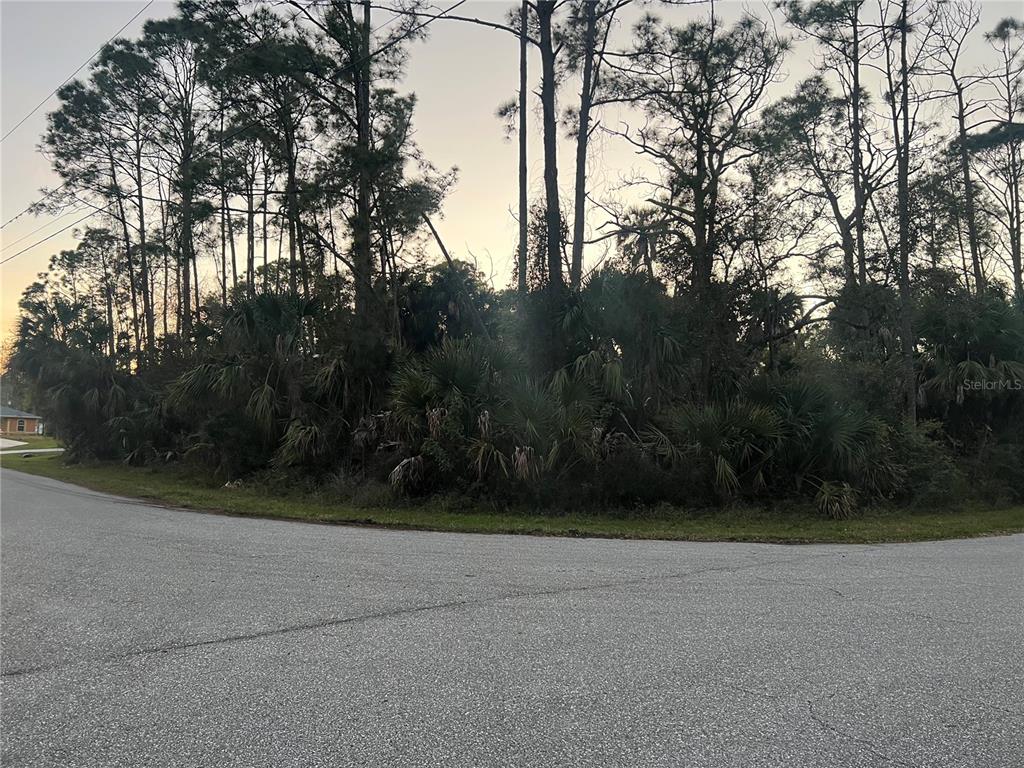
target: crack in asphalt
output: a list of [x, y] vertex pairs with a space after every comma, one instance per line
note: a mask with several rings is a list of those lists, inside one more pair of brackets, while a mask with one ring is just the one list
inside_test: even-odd
[[[754, 580], [766, 584], [774, 584], [784, 586], [805, 587], [811, 589], [817, 589], [829, 592], [845, 600], [864, 603], [856, 598], [828, 585], [811, 583], [804, 581], [793, 581], [781, 579], [772, 579], [754, 576]], [[903, 610], [900, 615], [924, 619], [939, 624], [952, 624], [964, 626], [975, 626], [976, 622], [966, 620], [935, 616], [926, 613]]]
[[801, 581], [794, 581], [778, 579], [771, 579], [763, 577], [754, 577], [756, 581], [768, 584], [775, 584], [785, 586], [805, 587], [827, 591], [841, 598], [849, 600], [855, 600], [837, 589], [824, 584], [818, 584]]
[[284, 635], [296, 632], [311, 631], [379, 619], [383, 619], [429, 611], [466, 605], [468, 601], [450, 601], [446, 602], [405, 608], [338, 619], [294, 625], [250, 633], [229, 635], [202, 640], [174, 643], [128, 651], [124, 653], [78, 659], [74, 661], [16, 669], [3, 673], [0, 678], [16, 678], [38, 673], [47, 672], [88, 663], [98, 663], [114, 662], [131, 658], [214, 646], [236, 642], [243, 642]]
[[[952, 581], [946, 576], [934, 576], [918, 572], [901, 570], [888, 565], [881, 566], [871, 563], [854, 563], [853, 567], [862, 570], [870, 569], [869, 578], [882, 574], [890, 574], [923, 581], [939, 583], [947, 587], [972, 587], [989, 590], [998, 589], [1003, 585], [996, 583], [980, 583], [972, 581]], [[899, 543], [895, 542], [879, 546], [884, 547], [894, 547], [907, 546], [906, 542]], [[919, 544], [928, 544], [941, 543], [938, 541], [929, 541], [925, 542], [915, 542]], [[970, 541], [978, 541], [993, 537], [976, 537]], [[1007, 537], [1016, 537], [1021, 538], [1021, 534], [1011, 534]]]
[[27, 676], [90, 663], [106, 663], [176, 651], [184, 651], [232, 643], [252, 641], [294, 633], [323, 630], [356, 623], [414, 615], [431, 611], [463, 607], [474, 607], [498, 603], [502, 601], [624, 588], [684, 579], [711, 573], [734, 572], [836, 556], [832, 551], [793, 558], [769, 560], [730, 566], [715, 566], [691, 570], [679, 573], [603, 582], [592, 584], [508, 593], [487, 598], [454, 600], [419, 606], [415, 606], [343, 618], [336, 618], [241, 634], [235, 634], [201, 640], [174, 643], [138, 649], [121, 653], [88, 657], [62, 662], [32, 666], [3, 672], [0, 679], [17, 679]]
[[831, 732], [841, 737], [858, 743], [868, 748], [873, 754], [894, 764], [908, 768], [916, 768], [911, 764], [885, 752], [873, 741], [850, 733], [827, 721], [815, 711], [815, 703], [834, 698], [839, 692], [835, 691], [815, 699], [807, 700], [807, 708], [810, 719], [818, 725], [825, 732]]

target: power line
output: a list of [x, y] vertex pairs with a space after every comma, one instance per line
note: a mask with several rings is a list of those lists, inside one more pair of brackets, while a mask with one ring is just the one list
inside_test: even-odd
[[[3, 223], [0, 227], [1, 230], [33, 209], [33, 208], [54, 195], [66, 187], [76, 179], [73, 175], [72, 177], [66, 180], [59, 186], [46, 192], [41, 198], [31, 203], [22, 210], [20, 212]], [[221, 69], [225, 68], [230, 62], [247, 52], [261, 45], [266, 41], [262, 39], [236, 52], [221, 64]], [[288, 24], [296, 18], [301, 11], [300, 7], [289, 19], [284, 22], [284, 24]], [[87, 61], [66, 80], [65, 79], [65, 84], [79, 71], [89, 62]], [[155, 0], [150, 0], [150, 3], [139, 12], [132, 20], [146, 10]], [[112, 40], [132, 22], [130, 20], [126, 25], [110, 39]], [[51, 97], [49, 95], [44, 101], [37, 105], [36, 109], [37, 109]], [[59, 90], [63, 85], [62, 83], [51, 95], [51, 96]], [[96, 55], [88, 60], [91, 61]], [[257, 0], [257, 4], [262, 0]], [[14, 130], [13, 128], [8, 134]], [[16, 129], [19, 126], [15, 126]], [[110, 40], [107, 41], [109, 44]]]
[[[0, 265], [3, 265], [24, 253], [28, 251], [85, 221], [105, 209], [100, 209], [89, 213], [68, 225], [56, 231], [27, 247], [10, 256], [0, 260]], [[114, 204], [112, 203], [105, 207], [108, 208]]]
[[[0, 138], [0, 143], [5, 140], [33, 115], [50, 99], [98, 55], [117, 37], [153, 4], [156, 0], [150, 0], [143, 7], [116, 32], [94, 53], [73, 72], [66, 79], [44, 98], [26, 115]], [[0, 229], [2, 229], [28, 212], [35, 206], [54, 194], [67, 185], [70, 181], [66, 181], [60, 186], [46, 193], [43, 197], [27, 206], [21, 211], [1, 225]]]
[[17, 244], [31, 237], [60, 220], [74, 213], [80, 212], [83, 208], [75, 208], [58, 215], [15, 240], [3, 244], [2, 250], [7, 250]]
[[39, 102], [34, 108], [0, 138], [0, 142], [5, 140], [33, 115], [51, 98], [97, 56], [102, 52], [103, 48], [111, 42], [150, 7], [156, 0], [150, 0], [142, 8], [107, 40], [96, 52], [91, 55], [59, 85]]
[[[367, 62], [438, 19], [442, 18], [467, 2], [467, 0], [459, 0], [436, 16], [432, 16], [423, 22], [410, 28], [397, 37], [387, 42], [364, 57], [348, 65], [342, 69], [350, 69]], [[113, 206], [113, 201], [107, 205], [89, 213], [83, 217], [12, 255], [0, 261], [0, 265], [5, 264], [15, 258], [75, 226], [93, 216], [106, 211]], [[254, 126], [256, 122], [251, 122], [228, 134], [196, 154], [192, 160], [196, 160], [217, 148], [230, 139]], [[371, 33], [384, 28], [400, 17], [398, 13], [393, 18], [371, 30]], [[2, 225], [5, 226], [25, 212], [24, 211]], [[292, 15], [292, 21], [299, 14]], [[153, 184], [152, 180], [143, 186]]]
[[[56, 187], [46, 192], [42, 197], [26, 206], [24, 209], [0, 225], [0, 229], [6, 228], [10, 224], [32, 210], [36, 206], [59, 192], [70, 184], [75, 180], [74, 175]], [[220, 64], [220, 70], [226, 68], [228, 64], [246, 53], [265, 43], [267, 39], [261, 39], [237, 51]], [[145, 7], [113, 36], [107, 43], [123, 31], [128, 25], [151, 5], [156, 0], [150, 0], [150, 3]], [[288, 19], [283, 21], [282, 28], [294, 21], [302, 11], [301, 5]], [[36, 110], [63, 86], [63, 84], [56, 89], [37, 106]], [[65, 80], [65, 84], [89, 62], [87, 61], [74, 72], [70, 77]], [[256, 0], [248, 4], [259, 5], [263, 0]], [[393, 21], [399, 16], [395, 15], [388, 23]], [[8, 132], [8, 136], [14, 130], [19, 126], [15, 126], [15, 128]], [[22, 122], [33, 113], [29, 114], [20, 122]], [[96, 56], [95, 55], [88, 60], [90, 61]], [[102, 49], [96, 53], [102, 52]]]

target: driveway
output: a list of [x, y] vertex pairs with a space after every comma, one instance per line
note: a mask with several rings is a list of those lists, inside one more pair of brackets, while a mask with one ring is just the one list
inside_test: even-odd
[[21, 445], [25, 445], [25, 442], [23, 441], [12, 440], [7, 438], [0, 438], [0, 449], [16, 448], [16, 447]]
[[515, 537], [404, 532], [232, 518], [154, 507], [6, 470], [1, 472], [3, 766], [475, 766], [687, 766], [1006, 768], [1024, 763], [1024, 599], [1024, 536], [907, 545], [798, 547]]

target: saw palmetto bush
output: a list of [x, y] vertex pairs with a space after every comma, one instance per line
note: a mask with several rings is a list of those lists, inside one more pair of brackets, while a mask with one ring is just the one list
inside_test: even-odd
[[561, 325], [573, 353], [571, 367], [575, 378], [586, 379], [604, 397], [623, 411], [634, 425], [641, 425], [686, 386], [689, 372], [683, 318], [661, 283], [643, 274], [624, 273], [606, 269], [595, 274], [587, 280], [579, 293], [566, 307], [561, 317]]
[[436, 489], [465, 479], [468, 464], [476, 464], [479, 475], [492, 459], [473, 454], [469, 449], [482, 414], [489, 413], [493, 405], [497, 380], [509, 364], [506, 357], [475, 339], [446, 340], [423, 356], [414, 357], [399, 367], [392, 379], [389, 420], [392, 436], [406, 455], [394, 469], [390, 478], [393, 485], [408, 490]]
[[814, 499], [815, 506], [819, 512], [825, 516], [839, 520], [852, 518], [855, 514], [857, 493], [855, 489], [847, 483], [840, 483], [829, 481], [823, 481], [818, 487]]
[[859, 497], [881, 498], [898, 487], [903, 472], [892, 452], [886, 424], [833, 400], [828, 391], [807, 383], [757, 380], [741, 396], [727, 402], [677, 408], [663, 413], [643, 434], [643, 443], [649, 454], [672, 467], [696, 467], [707, 499], [720, 502], [740, 496], [769, 498], [805, 494], [814, 495], [830, 513], [849, 515]]
[[980, 295], [968, 294], [940, 273], [930, 275], [918, 307], [918, 320], [924, 342], [924, 351], [920, 358], [922, 406], [929, 415], [942, 420], [951, 436], [972, 443], [986, 434], [982, 428], [987, 425], [1014, 443], [1024, 431], [1024, 398], [1020, 395], [1024, 384], [1024, 317], [994, 285]]
[[802, 490], [805, 482], [817, 487], [826, 482], [844, 483], [868, 496], [884, 497], [900, 485], [902, 469], [891, 450], [890, 429], [882, 420], [869, 415], [856, 405], [842, 402], [826, 387], [797, 379], [762, 378], [754, 381], [747, 389], [745, 396], [775, 412], [780, 424], [780, 442], [773, 458], [772, 471], [776, 490]]
[[476, 339], [447, 340], [424, 356], [402, 366], [394, 375], [391, 399], [393, 422], [404, 451], [421, 462], [404, 464], [422, 486], [435, 488], [448, 482], [464, 488], [473, 483], [514, 485], [528, 483], [550, 475], [563, 474], [593, 455], [597, 399], [590, 386], [564, 372], [545, 384], [526, 375], [510, 351]]
[[97, 317], [87, 312], [73, 324], [73, 319], [80, 310], [61, 302], [23, 301], [19, 335], [9, 366], [10, 372], [30, 382], [37, 408], [50, 430], [65, 444], [70, 459], [114, 458], [121, 455], [124, 444], [123, 427], [130, 423], [132, 415], [153, 407], [153, 393], [139, 377], [131, 375], [118, 360], [101, 354], [105, 332]]
[[780, 419], [770, 408], [739, 400], [723, 403], [715, 403], [704, 406], [684, 406], [670, 410], [659, 417], [657, 425], [652, 425], [643, 432], [644, 445], [650, 453], [671, 466], [696, 465], [702, 480], [704, 496], [710, 500], [725, 501], [743, 493], [756, 493], [765, 487], [768, 481], [766, 470], [782, 437]]
[[248, 471], [271, 462], [282, 464], [313, 464], [328, 455], [331, 442], [343, 425], [325, 406], [344, 396], [344, 386], [337, 381], [337, 366], [331, 361], [319, 361], [319, 369], [302, 351], [304, 329], [316, 308], [295, 299], [268, 294], [240, 303], [226, 313], [220, 332], [215, 335], [201, 361], [186, 371], [169, 386], [167, 402], [180, 418], [191, 425], [187, 451], [200, 449], [203, 461], [213, 461], [228, 474]]

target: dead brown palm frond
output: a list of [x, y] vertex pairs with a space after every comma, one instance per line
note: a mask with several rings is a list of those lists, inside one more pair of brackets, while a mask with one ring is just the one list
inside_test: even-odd
[[239, 362], [230, 362], [222, 366], [215, 376], [212, 382], [212, 388], [221, 398], [231, 399], [241, 392], [245, 388], [247, 376], [244, 368]]
[[477, 420], [477, 427], [481, 437], [486, 439], [491, 436], [492, 420], [490, 411], [484, 408], [479, 414]]
[[336, 358], [323, 363], [318, 369], [313, 378], [313, 389], [318, 396], [334, 400], [346, 400], [348, 393], [348, 377], [345, 362], [342, 358]]
[[448, 417], [449, 413], [448, 409], [443, 407], [427, 408], [426, 416], [428, 431], [431, 438], [435, 440], [439, 439], [445, 421]]
[[724, 456], [719, 454], [714, 456], [713, 462], [714, 472], [714, 486], [716, 491], [724, 497], [730, 497], [735, 495], [739, 491], [740, 483], [736, 468]]
[[421, 483], [424, 473], [424, 462], [422, 456], [418, 455], [403, 459], [391, 472], [388, 479], [391, 486], [397, 490], [406, 491], [413, 490]]
[[539, 468], [537, 464], [535, 450], [530, 446], [520, 446], [515, 447], [513, 458], [513, 466], [515, 477], [520, 480], [524, 481], [529, 479], [536, 478], [539, 474]]
[[643, 450], [668, 466], [678, 466], [685, 460], [686, 452], [684, 448], [676, 443], [668, 434], [655, 426], [649, 425], [640, 432], [640, 444]]
[[218, 375], [218, 366], [211, 362], [198, 365], [185, 372], [172, 383], [168, 391], [168, 400], [174, 406], [187, 409], [205, 401], [209, 393], [213, 391]]
[[841, 520], [849, 519], [856, 514], [857, 502], [857, 491], [845, 481], [841, 483], [828, 481], [820, 482], [815, 498], [815, 505], [819, 512], [832, 519]]
[[357, 448], [364, 451], [379, 448], [383, 445], [395, 445], [399, 436], [400, 428], [393, 411], [384, 411], [362, 417], [353, 431], [352, 436], [353, 445]]
[[498, 469], [505, 478], [510, 477], [509, 460], [499, 448], [491, 441], [484, 439], [472, 438], [469, 443], [468, 454], [477, 473], [477, 481], [482, 481], [489, 473], [494, 468]]
[[116, 383], [112, 383], [109, 388], [106, 394], [106, 401], [103, 410], [104, 415], [108, 418], [112, 418], [123, 411], [127, 405], [128, 399], [127, 393], [123, 387]]
[[[85, 407], [90, 414], [99, 414], [101, 410], [101, 401], [99, 389], [95, 387], [88, 390], [83, 397], [83, 403]], [[71, 386], [67, 386], [67, 391], [71, 390]]]

